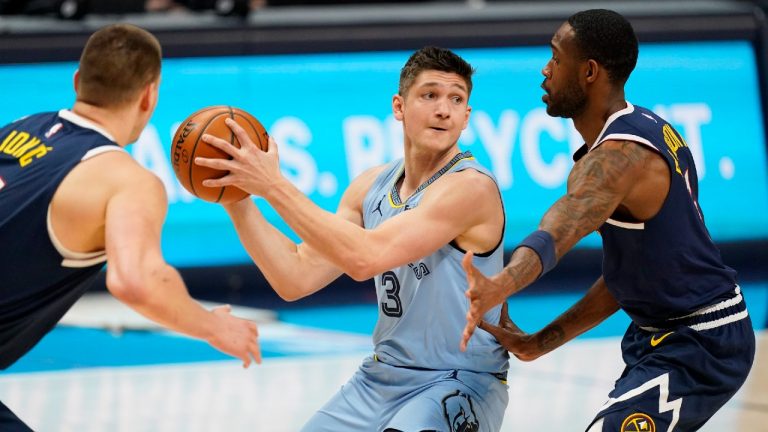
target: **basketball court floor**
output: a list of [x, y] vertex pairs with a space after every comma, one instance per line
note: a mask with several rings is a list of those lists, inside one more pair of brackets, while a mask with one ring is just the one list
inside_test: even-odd
[[[235, 308], [235, 312], [259, 322], [264, 364], [246, 369], [201, 342], [161, 331], [105, 294], [91, 294], [76, 305], [59, 326], [21, 361], [0, 376], [0, 399], [39, 432], [125, 432], [296, 431], [352, 375], [363, 358], [371, 352], [370, 334], [376, 319], [375, 305], [345, 306], [276, 311]], [[628, 320], [621, 312], [585, 336], [534, 362], [524, 363], [512, 359], [509, 380], [510, 401], [502, 431], [583, 431], [606, 396], [622, 369], [618, 342]], [[759, 329], [757, 359], [749, 380], [736, 396], [701, 430], [711, 432], [759, 432], [768, 430], [768, 333]], [[510, 300], [510, 313], [525, 330], [536, 330], [579, 298], [576, 293], [540, 296], [519, 296]], [[753, 321], [761, 326], [766, 322], [768, 283], [744, 287]]]

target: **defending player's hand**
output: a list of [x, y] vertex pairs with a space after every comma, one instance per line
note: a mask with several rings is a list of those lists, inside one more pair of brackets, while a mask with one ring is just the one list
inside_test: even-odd
[[539, 356], [532, 352], [530, 348], [533, 336], [522, 331], [510, 318], [508, 312], [508, 306], [505, 300], [503, 303], [498, 326], [491, 324], [484, 320], [479, 323], [478, 327], [488, 332], [494, 336], [505, 349], [514, 355], [519, 359], [525, 361], [530, 361], [535, 359]]
[[249, 367], [253, 358], [257, 364], [261, 364], [261, 355], [258, 340], [258, 330], [256, 324], [251, 321], [239, 318], [231, 315], [231, 308], [228, 304], [214, 308], [211, 312], [217, 319], [217, 329], [214, 334], [208, 341], [215, 348], [227, 354], [242, 360], [244, 369]]
[[506, 301], [507, 296], [503, 287], [492, 279], [486, 277], [472, 264], [473, 252], [467, 252], [464, 257], [462, 263], [467, 275], [468, 283], [468, 288], [465, 294], [470, 301], [469, 309], [466, 317], [467, 323], [463, 333], [460, 345], [461, 351], [465, 351], [468, 343], [476, 328], [481, 322], [485, 313], [493, 307]]
[[244, 129], [230, 118], [224, 121], [235, 135], [241, 146], [240, 149], [227, 141], [209, 134], [205, 134], [201, 137], [205, 142], [223, 151], [231, 157], [231, 159], [219, 158], [205, 158], [199, 157], [194, 160], [196, 164], [202, 166], [230, 172], [226, 175], [216, 179], [208, 179], [202, 182], [205, 187], [220, 187], [233, 185], [251, 194], [263, 197], [273, 189], [272, 184], [283, 178], [280, 171], [277, 143], [270, 137], [268, 141], [268, 151], [262, 151], [250, 138]]

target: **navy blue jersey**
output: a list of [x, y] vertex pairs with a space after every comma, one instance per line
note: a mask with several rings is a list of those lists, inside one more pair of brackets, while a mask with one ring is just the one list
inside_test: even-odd
[[603, 242], [603, 275], [608, 288], [620, 305], [636, 323], [642, 326], [655, 326], [672, 319], [690, 314], [704, 307], [732, 297], [736, 283], [736, 272], [723, 264], [719, 251], [713, 242], [704, 224], [704, 218], [698, 203], [698, 179], [693, 157], [687, 143], [670, 124], [649, 110], [627, 103], [628, 107], [609, 117], [601, 134], [589, 150], [593, 150], [607, 140], [633, 141], [654, 150], [667, 161], [671, 175], [669, 192], [659, 212], [651, 219], [641, 223], [610, 218], [599, 229]]
[[52, 198], [63, 179], [81, 161], [105, 151], [122, 150], [107, 133], [85, 119], [67, 110], [30, 115], [0, 129], [0, 246], [0, 344], [0, 368], [5, 369], [32, 348], [58, 321], [87, 288], [104, 263], [106, 256], [104, 252], [80, 253], [69, 251], [58, 242], [50, 228], [49, 211]]

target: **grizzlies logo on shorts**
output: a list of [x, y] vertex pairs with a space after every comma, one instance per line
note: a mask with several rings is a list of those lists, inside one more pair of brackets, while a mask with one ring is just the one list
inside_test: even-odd
[[479, 421], [472, 406], [471, 397], [462, 392], [458, 391], [447, 396], [442, 400], [443, 410], [451, 432], [477, 432], [480, 428]]

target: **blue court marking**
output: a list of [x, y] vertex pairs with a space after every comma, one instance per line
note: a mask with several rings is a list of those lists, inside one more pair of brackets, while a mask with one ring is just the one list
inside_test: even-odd
[[[102, 329], [58, 326], [41, 340], [39, 344], [12, 366], [1, 373], [19, 373], [101, 367], [110, 367], [221, 361], [240, 361], [218, 351], [205, 342], [164, 331], [133, 330], [116, 333]], [[296, 329], [276, 331], [277, 336], [261, 335], [260, 346], [263, 359], [283, 357], [314, 356], [351, 352], [370, 351], [372, 343], [360, 343], [359, 338], [345, 338], [341, 335], [321, 334]]]
[[[171, 363], [183, 363], [224, 360], [232, 359], [200, 341], [162, 332], [148, 331], [129, 331], [114, 333], [106, 330], [63, 326], [58, 326], [41, 340], [29, 353], [3, 373], [13, 373], [99, 367], [126, 366]], [[262, 343], [262, 356], [267, 357], [281, 356], [279, 352], [273, 351]]]
[[[296, 310], [278, 311], [278, 320], [302, 326], [363, 334], [372, 334], [376, 323], [378, 311], [376, 304], [365, 305], [309, 308]], [[539, 296], [519, 296], [511, 298], [508, 302], [510, 316], [521, 329], [528, 332], [536, 331], [544, 326], [581, 298], [581, 294], [555, 294]], [[629, 323], [627, 315], [620, 311], [597, 327], [581, 337], [596, 337], [619, 336], [623, 334]]]
[[377, 319], [377, 304], [363, 304], [361, 305], [352, 305], [281, 310], [278, 311], [278, 320], [296, 325], [345, 332], [372, 335]]
[[[378, 308], [374, 303], [365, 305], [309, 308], [297, 310], [278, 311], [278, 320], [302, 326], [364, 334], [372, 334], [377, 318]], [[524, 331], [533, 332], [539, 330], [565, 311], [582, 297], [583, 293], [565, 293], [563, 294], [529, 295], [512, 296], [508, 301], [510, 318]], [[768, 282], [742, 285], [742, 290], [746, 299], [755, 330], [766, 328], [766, 316], [768, 312]], [[618, 312], [596, 327], [582, 335], [578, 338], [594, 338], [622, 336], [630, 322], [629, 318], [622, 310]]]
[[[127, 331], [117, 334], [106, 330], [58, 326], [24, 357], [3, 373], [16, 373], [85, 368], [220, 361], [233, 359], [201, 341], [159, 331]], [[279, 321], [297, 326], [297, 329], [270, 332], [262, 330], [260, 342], [264, 359], [359, 351], [369, 347], [358, 338], [339, 336], [339, 343], [334, 343], [329, 334], [313, 334], [311, 330], [302, 332], [301, 328], [313, 328], [368, 336], [372, 334], [377, 318], [377, 304], [358, 305], [278, 311]], [[509, 300], [509, 314], [524, 331], [533, 332], [539, 330], [581, 298], [581, 294], [558, 294], [554, 295], [518, 295]], [[768, 282], [742, 285], [755, 329], [765, 329], [768, 312]], [[620, 311], [579, 338], [617, 337], [623, 335], [630, 319]]]

